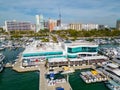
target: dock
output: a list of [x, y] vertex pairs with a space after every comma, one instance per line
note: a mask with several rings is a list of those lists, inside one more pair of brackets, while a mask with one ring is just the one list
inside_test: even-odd
[[42, 65], [41, 63], [40, 68], [39, 81], [39, 90], [47, 90], [46, 87], [47, 86], [45, 80], [45, 72], [46, 74], [45, 70], [46, 71], [43, 63]]
[[49, 86], [46, 78], [45, 75], [48, 71], [45, 67], [45, 62], [41, 62], [40, 65], [36, 66], [26, 67], [22, 67], [22, 59], [20, 58], [12, 65], [12, 69], [18, 72], [22, 72], [35, 71], [39, 71], [39, 90], [54, 90], [58, 87], [61, 87], [65, 89], [66, 90], [72, 90], [71, 86], [70, 86], [69, 82], [59, 83], [54, 84], [56, 85]]
[[12, 63], [6, 63], [4, 66], [4, 67], [9, 68], [13, 67], [12, 66]]
[[71, 86], [70, 86], [69, 82], [59, 83], [57, 83], [54, 85], [49, 86], [47, 82], [47, 80], [45, 76], [45, 75], [47, 72], [46, 67], [45, 69], [44, 64], [41, 64], [40, 67], [39, 82], [39, 90], [56, 90], [57, 87], [61, 87], [65, 89], [66, 90], [72, 90]]
[[25, 67], [22, 66], [22, 58], [20, 56], [19, 59], [12, 65], [12, 69], [18, 72], [23, 72], [34, 71], [38, 71], [39, 70], [39, 66], [35, 66]]

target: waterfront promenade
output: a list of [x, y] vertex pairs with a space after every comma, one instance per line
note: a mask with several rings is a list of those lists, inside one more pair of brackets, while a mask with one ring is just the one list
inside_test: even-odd
[[46, 85], [47, 87], [45, 80], [46, 82], [45, 77], [46, 70], [43, 63], [42, 65], [41, 63], [40, 67], [39, 72], [40, 70], [39, 77], [39, 90], [47, 90], [46, 87], [47, 89]]
[[17, 61], [12, 65], [12, 69], [18, 72], [24, 72], [31, 71], [35, 71], [39, 70], [39, 66], [35, 66], [27, 67], [22, 67], [22, 58], [20, 56]]
[[[20, 58], [15, 62], [16, 63], [12, 65], [13, 70], [18, 71], [16, 72], [20, 72], [35, 71], [39, 71], [40, 72], [39, 75], [39, 90], [54, 90], [58, 87], [62, 87], [66, 90], [72, 90], [71, 86], [70, 86], [69, 82], [59, 83], [54, 84], [56, 85], [49, 86], [47, 82], [47, 80], [45, 76], [45, 75], [49, 70], [45, 68], [45, 62], [41, 62], [40, 65], [36, 66], [26, 67], [27, 68], [23, 67], [22, 66], [22, 59]], [[58, 68], [57, 72], [59, 70]]]
[[[26, 67], [22, 67], [22, 58], [19, 58], [12, 66], [13, 70], [18, 71], [16, 72], [20, 72], [35, 71], [39, 71], [39, 90], [54, 90], [58, 87], [61, 87], [65, 89], [66, 90], [72, 90], [72, 89], [70, 85], [69, 82], [68, 83], [66, 79], [65, 82], [62, 82], [56, 83], [53, 85], [49, 85], [47, 80], [46, 75], [49, 71], [49, 70], [50, 69], [45, 67], [45, 62], [40, 62], [40, 64], [36, 66]], [[72, 66], [70, 67], [74, 69], [74, 70], [78, 69], [82, 69], [91, 68], [95, 69], [95, 66], [91, 65], [82, 65], [80, 66]], [[64, 70], [63, 69], [63, 67], [54, 67], [54, 71], [57, 72]]]

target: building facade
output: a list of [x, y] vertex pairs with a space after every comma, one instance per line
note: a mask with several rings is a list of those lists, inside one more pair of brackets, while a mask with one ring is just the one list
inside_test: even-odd
[[54, 29], [57, 25], [57, 20], [49, 19], [48, 22], [48, 28], [50, 32], [54, 30]]
[[119, 30], [120, 30], [120, 20], [117, 20], [116, 25], [116, 29]]
[[44, 30], [44, 19], [43, 15], [36, 15], [36, 32], [41, 31], [39, 30]]
[[64, 47], [67, 54], [67, 57], [70, 58], [79, 58], [89, 56], [96, 56], [98, 52], [98, 45], [94, 43], [86, 42], [76, 42], [72, 43], [67, 43], [62, 46]]
[[33, 28], [32, 29], [33, 26], [31, 25], [34, 25], [29, 22], [21, 21], [23, 22], [13, 21], [5, 21], [5, 25], [6, 31], [20, 30], [32, 30]]
[[98, 24], [82, 24], [82, 30], [91, 30], [95, 29], [98, 30], [99, 26]]
[[98, 28], [99, 30], [103, 30], [108, 27], [104, 25], [99, 25]]
[[82, 43], [84, 42], [76, 42], [66, 43], [62, 42], [58, 44], [59, 43], [45, 43], [38, 41], [34, 41], [36, 42], [32, 42], [31, 45], [27, 46], [23, 53], [21, 54], [22, 56], [22, 65], [23, 67], [39, 65], [41, 61], [47, 61], [47, 63], [48, 67], [52, 67], [67, 66], [73, 66], [84, 65], [82, 64], [87, 65], [89, 65], [101, 63], [102, 65], [102, 62], [105, 62], [107, 58], [103, 56], [97, 56], [98, 50], [98, 45], [94, 43], [86, 42]]
[[70, 23], [72, 24], [69, 24], [69, 28], [75, 30], [91, 30], [95, 29], [98, 30], [99, 29], [99, 25], [97, 24], [82, 24], [76, 23], [78, 24], [74, 23]]
[[78, 24], [72, 23], [73, 24], [69, 24], [69, 28], [75, 30], [82, 30], [82, 24]]

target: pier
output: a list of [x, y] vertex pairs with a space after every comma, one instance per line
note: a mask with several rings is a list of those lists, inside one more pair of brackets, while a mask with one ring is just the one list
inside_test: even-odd
[[58, 87], [61, 87], [65, 89], [66, 90], [72, 90], [71, 86], [70, 86], [69, 82], [65, 81], [67, 82], [61, 83], [56, 83], [55, 85], [49, 86], [46, 78], [45, 75], [48, 71], [45, 66], [45, 62], [41, 62], [40, 65], [36, 66], [26, 67], [22, 67], [22, 59], [20, 58], [12, 65], [13, 67], [12, 66], [13, 70], [14, 70], [18, 72], [22, 72], [33, 71], [39, 71], [39, 90], [54, 90]]
[[47, 82], [47, 80], [45, 76], [45, 75], [47, 72], [46, 67], [45, 69], [43, 62], [41, 65], [40, 63], [40, 67], [39, 71], [40, 69], [39, 80], [39, 90], [56, 90], [57, 87], [61, 87], [65, 89], [66, 90], [72, 90], [71, 86], [70, 86], [69, 82], [65, 81], [67, 82], [59, 83], [57, 83], [54, 85], [49, 86]]
[[22, 72], [33, 71], [38, 71], [39, 70], [39, 66], [35, 66], [25, 67], [22, 66], [22, 58], [20, 56], [19, 59], [12, 65], [12, 69], [18, 72]]
[[40, 71], [39, 78], [39, 90], [47, 90], [46, 87], [47, 86], [45, 80], [45, 72], [46, 74], [45, 70], [46, 72], [44, 65], [45, 64], [41, 64], [40, 66], [40, 70], [38, 71]]
[[6, 63], [4, 66], [4, 67], [9, 68], [13, 67], [12, 66], [12, 63]]

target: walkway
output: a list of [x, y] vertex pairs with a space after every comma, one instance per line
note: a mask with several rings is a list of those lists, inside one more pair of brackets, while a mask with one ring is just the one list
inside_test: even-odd
[[45, 76], [46, 70], [44, 66], [44, 64], [40, 64], [40, 68], [39, 81], [39, 90], [48, 90], [46, 89], [46, 85], [45, 78], [46, 80]]
[[59, 83], [56, 83], [56, 84], [52, 86], [48, 86], [46, 76], [45, 78], [45, 73], [46, 75], [47, 71], [45, 67], [43, 62], [41, 65], [40, 63], [40, 67], [39, 71], [40, 69], [39, 80], [39, 90], [56, 90], [57, 87], [62, 87], [66, 90], [72, 90], [70, 85], [69, 82], [67, 82], [61, 83], [63, 82]]

